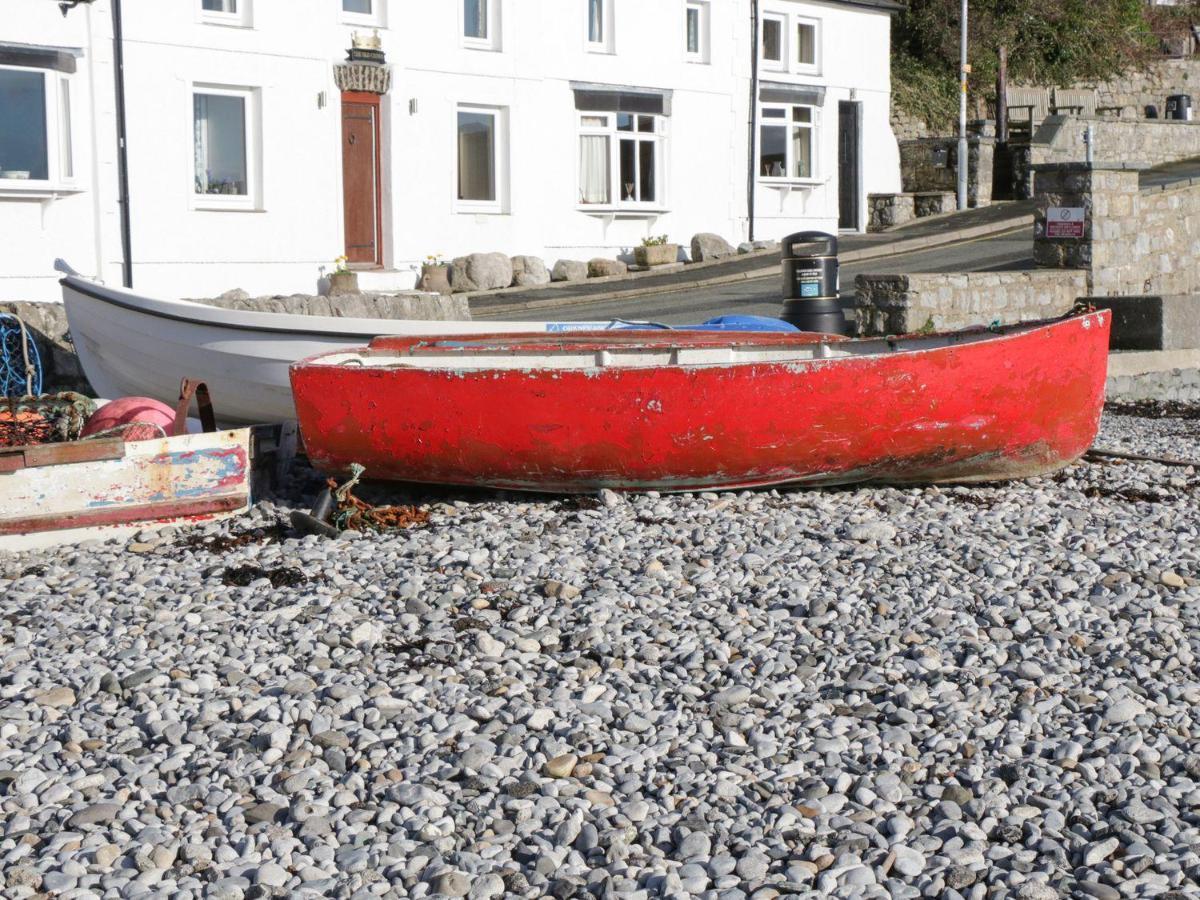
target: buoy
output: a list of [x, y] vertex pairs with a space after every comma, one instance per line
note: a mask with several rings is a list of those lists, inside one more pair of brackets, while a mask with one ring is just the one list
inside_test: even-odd
[[[128, 441], [157, 438], [170, 433], [175, 419], [175, 411], [164, 402], [144, 397], [125, 397], [111, 401], [100, 408], [88, 419], [81, 433], [82, 437], [129, 426], [123, 433], [124, 439]], [[149, 426], [144, 428], [136, 426]]]

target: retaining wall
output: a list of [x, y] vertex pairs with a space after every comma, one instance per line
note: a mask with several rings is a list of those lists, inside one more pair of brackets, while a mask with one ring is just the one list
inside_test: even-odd
[[[1034, 254], [1038, 266], [1087, 270], [1090, 293], [1099, 296], [1159, 294], [1192, 294], [1200, 291], [1196, 260], [1200, 258], [1200, 185], [1186, 184], [1141, 192], [1138, 171], [1121, 168], [1070, 164], [1040, 168], [1036, 170], [1037, 199]], [[1082, 207], [1085, 212], [1084, 236], [1079, 239], [1046, 237], [1046, 223], [1048, 207]]]
[[1078, 298], [1087, 294], [1087, 275], [1081, 271], [1032, 271], [953, 274], [862, 275], [856, 278], [856, 296], [853, 302], [855, 334], [861, 336], [896, 334], [926, 330], [951, 330], [986, 324], [999, 320], [1006, 324], [1027, 320], [1053, 317], [1069, 312]]

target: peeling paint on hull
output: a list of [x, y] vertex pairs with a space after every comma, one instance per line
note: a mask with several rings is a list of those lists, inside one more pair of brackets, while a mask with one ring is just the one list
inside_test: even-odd
[[[292, 367], [293, 386], [307, 453], [318, 469], [344, 473], [353, 461], [365, 465], [369, 477], [402, 481], [557, 492], [584, 492], [598, 489], [680, 491], [805, 484], [969, 482], [1020, 478], [1053, 472], [1078, 458], [1091, 445], [1099, 425], [1107, 365], [1109, 314], [1100, 312], [1033, 326], [1014, 327], [967, 342], [930, 347], [929, 338], [896, 338], [893, 352], [788, 362], [563, 369], [321, 365], [310, 359]], [[654, 340], [684, 345], [705, 340], [676, 333]], [[771, 336], [762, 346], [785, 347], [788, 336]], [[795, 345], [813, 344], [812, 335], [796, 335]]]

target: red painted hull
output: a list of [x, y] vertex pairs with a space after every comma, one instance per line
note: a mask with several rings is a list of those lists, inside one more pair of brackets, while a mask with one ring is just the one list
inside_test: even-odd
[[[902, 352], [783, 362], [741, 362], [724, 365], [566, 368], [442, 368], [330, 365], [315, 357], [292, 366], [292, 381], [304, 444], [314, 465], [329, 472], [345, 472], [354, 461], [365, 466], [367, 477], [414, 482], [565, 492], [611, 489], [676, 491], [789, 484], [964, 482], [1026, 477], [1055, 471], [1078, 458], [1094, 441], [1103, 407], [1110, 317], [1103, 311], [1047, 323], [1006, 329], [986, 336], [949, 336], [947, 346], [934, 346], [937, 337], [911, 336], [892, 341]], [[540, 348], [599, 348], [615, 339], [611, 332], [554, 337], [496, 336], [471, 341], [376, 339], [368, 355], [468, 355], [483, 348], [535, 352]], [[727, 344], [775, 350], [837, 339], [810, 335], [710, 335], [627, 332], [614, 343], [685, 347]]]

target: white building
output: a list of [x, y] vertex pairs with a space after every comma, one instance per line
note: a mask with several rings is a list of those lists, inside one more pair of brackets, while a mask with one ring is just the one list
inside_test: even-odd
[[[899, 191], [898, 152], [889, 124], [889, 31], [896, 0], [300, 0], [122, 0], [130, 271], [138, 291], [165, 296], [206, 296], [239, 286], [253, 293], [312, 291], [339, 254], [372, 271], [359, 276], [364, 287], [411, 287], [423, 257], [495, 250], [570, 259], [620, 255], [649, 235], [665, 234], [684, 246], [696, 231], [717, 232], [735, 242], [753, 237], [773, 239], [798, 230], [863, 229], [867, 193]], [[112, 0], [83, 0], [63, 14], [54, 0], [4, 0], [0, 32], [0, 301], [56, 298], [55, 257], [117, 285], [124, 279]], [[377, 32], [387, 65], [345, 60], [354, 35]]]

